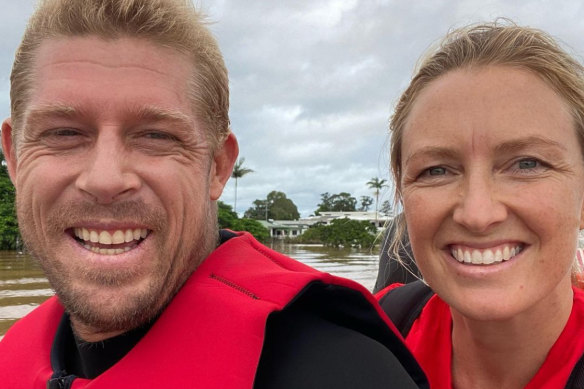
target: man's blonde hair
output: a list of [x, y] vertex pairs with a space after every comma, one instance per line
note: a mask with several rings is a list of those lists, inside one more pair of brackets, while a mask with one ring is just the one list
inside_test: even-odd
[[[452, 31], [421, 60], [417, 70], [408, 87], [399, 99], [390, 122], [391, 139], [390, 152], [391, 168], [396, 185], [395, 201], [401, 202], [402, 157], [401, 150], [403, 133], [411, 110], [421, 92], [428, 84], [447, 73], [459, 69], [492, 65], [509, 66], [526, 69], [544, 80], [567, 104], [574, 120], [574, 127], [584, 156], [584, 69], [580, 63], [569, 54], [548, 34], [540, 30], [518, 26], [506, 19], [500, 19], [495, 22], [468, 26]], [[388, 249], [392, 255], [399, 256], [402, 237], [406, 230], [405, 218], [396, 218], [396, 233]]]
[[175, 49], [189, 57], [193, 64], [195, 70], [189, 83], [194, 114], [203, 122], [212, 145], [216, 145], [229, 131], [229, 95], [227, 71], [217, 43], [207, 27], [203, 15], [196, 10], [190, 0], [40, 0], [35, 11], [26, 28], [22, 42], [17, 51], [11, 75], [11, 113], [14, 136], [18, 137], [22, 129], [24, 113], [35, 81], [33, 72], [35, 56], [43, 41], [49, 38], [95, 36], [105, 39], [113, 39], [124, 37], [144, 39], [163, 46]]

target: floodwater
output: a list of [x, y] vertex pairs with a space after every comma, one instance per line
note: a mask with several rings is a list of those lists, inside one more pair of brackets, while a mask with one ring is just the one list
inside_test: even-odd
[[0, 337], [4, 334], [9, 327], [19, 318], [29, 312], [53, 294], [52, 290], [38, 265], [30, 256], [13, 251], [0, 251]]
[[[12, 324], [19, 318], [25, 315], [52, 295], [53, 293], [38, 264], [28, 255], [12, 251], [0, 251], [0, 339]], [[374, 287], [378, 266], [377, 254], [371, 250], [341, 249], [328, 248], [318, 245], [297, 245], [278, 242], [271, 245], [274, 250], [281, 252], [317, 269], [336, 275], [355, 280], [370, 290]]]

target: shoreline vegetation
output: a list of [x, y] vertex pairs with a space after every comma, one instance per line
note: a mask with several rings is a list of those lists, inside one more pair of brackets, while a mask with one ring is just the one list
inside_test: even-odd
[[0, 234], [0, 250], [21, 250], [21, 242], [16, 215], [15, 206], [15, 189], [10, 179], [2, 150], [0, 150]]
[[321, 244], [328, 247], [340, 247], [371, 248], [375, 246], [379, 243], [377, 228], [367, 221], [359, 221], [346, 218], [333, 220], [327, 225], [318, 223], [312, 226], [301, 235], [294, 238], [287, 237], [282, 239], [274, 238], [270, 238], [269, 232], [258, 220], [247, 218], [239, 218], [230, 205], [218, 201], [218, 220], [219, 228], [225, 228], [233, 230], [246, 231], [250, 232], [257, 239], [265, 243], [271, 241], [282, 241], [293, 244]]

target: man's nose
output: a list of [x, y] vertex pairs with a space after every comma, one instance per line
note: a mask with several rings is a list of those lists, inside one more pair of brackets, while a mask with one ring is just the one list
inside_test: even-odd
[[496, 225], [505, 220], [508, 215], [508, 210], [505, 204], [501, 200], [499, 194], [500, 192], [494, 179], [490, 174], [484, 173], [478, 173], [469, 177], [465, 180], [453, 215], [454, 221], [464, 226], [472, 232], [481, 233], [488, 231], [491, 227]]
[[108, 204], [129, 198], [137, 191], [140, 186], [140, 179], [135, 171], [133, 161], [130, 160], [129, 152], [125, 147], [122, 140], [115, 136], [100, 136], [96, 140], [95, 144], [88, 150], [82, 170], [76, 181], [77, 188], [93, 200], [100, 204]]

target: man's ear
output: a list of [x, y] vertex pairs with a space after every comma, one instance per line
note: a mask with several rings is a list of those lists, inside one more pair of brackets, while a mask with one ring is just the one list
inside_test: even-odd
[[237, 139], [234, 134], [230, 132], [221, 144], [217, 146], [217, 148], [214, 153], [210, 176], [210, 198], [214, 201], [220, 197], [227, 181], [231, 176], [233, 167], [237, 158], [239, 151]]
[[11, 118], [7, 118], [2, 124], [1, 130], [2, 146], [2, 150], [4, 154], [6, 161], [9, 175], [14, 185], [16, 185], [16, 153], [15, 146], [13, 143], [12, 133], [13, 131], [11, 122]]

